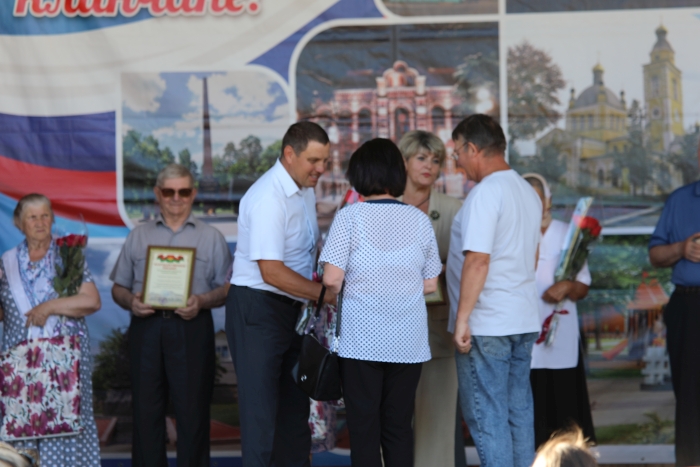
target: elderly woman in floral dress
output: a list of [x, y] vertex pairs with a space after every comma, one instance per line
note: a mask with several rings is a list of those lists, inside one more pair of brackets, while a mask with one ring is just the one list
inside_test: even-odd
[[28, 338], [28, 333], [33, 336], [78, 335], [82, 351], [80, 365], [80, 413], [82, 428], [80, 434], [13, 442], [14, 447], [37, 449], [42, 467], [76, 467], [100, 465], [99, 448], [96, 425], [93, 417], [91, 372], [92, 360], [89, 350], [89, 337], [84, 317], [97, 311], [101, 305], [99, 294], [94, 284], [90, 273], [85, 265], [82, 283], [74, 296], [59, 298], [53, 287], [53, 281], [58, 250], [50, 232], [54, 218], [49, 199], [39, 194], [31, 194], [21, 198], [14, 212], [14, 223], [27, 237], [20, 244], [4, 253], [0, 261], [0, 300], [4, 322], [4, 331], [2, 341], [2, 352], [11, 348]]

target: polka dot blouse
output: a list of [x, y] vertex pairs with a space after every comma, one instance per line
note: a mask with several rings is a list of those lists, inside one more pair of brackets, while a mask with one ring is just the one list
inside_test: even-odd
[[442, 267], [435, 237], [429, 218], [417, 208], [392, 200], [376, 200], [347, 206], [336, 214], [320, 257], [320, 262], [332, 264], [345, 271], [345, 284], [339, 343], [340, 357], [371, 361], [402, 363], [420, 363], [431, 359], [428, 341], [427, 313], [423, 291], [423, 280], [439, 276]]

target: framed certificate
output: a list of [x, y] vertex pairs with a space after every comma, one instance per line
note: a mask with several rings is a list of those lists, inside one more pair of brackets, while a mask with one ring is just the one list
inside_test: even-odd
[[162, 309], [175, 309], [185, 307], [191, 292], [196, 256], [196, 248], [190, 248], [159, 246], [148, 246], [143, 289], [143, 302], [155, 308]]
[[436, 291], [432, 293], [425, 296], [426, 305], [446, 305], [445, 292], [446, 294], [445, 286], [445, 282], [443, 278], [443, 274], [441, 274], [438, 279], [437, 283], [437, 287]]

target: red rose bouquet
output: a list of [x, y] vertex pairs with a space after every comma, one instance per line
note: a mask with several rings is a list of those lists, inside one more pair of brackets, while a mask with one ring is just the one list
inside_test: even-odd
[[[591, 244], [599, 238], [602, 228], [597, 219], [586, 215], [593, 201], [591, 196], [579, 199], [566, 235], [560, 258], [559, 264], [555, 272], [554, 283], [566, 280], [574, 281], [576, 277], [583, 267], [590, 253]], [[559, 315], [568, 314], [568, 310], [563, 310], [560, 302], [554, 309], [551, 315], [546, 318], [542, 326], [542, 330], [536, 344], [544, 342], [546, 346], [550, 346], [554, 340], [558, 323]]]
[[53, 280], [53, 287], [60, 297], [66, 297], [76, 295], [83, 281], [83, 276], [85, 265], [85, 260], [84, 249], [87, 245], [88, 235], [81, 235], [71, 234], [66, 236], [60, 237], [55, 240], [60, 260], [55, 263], [56, 274]]

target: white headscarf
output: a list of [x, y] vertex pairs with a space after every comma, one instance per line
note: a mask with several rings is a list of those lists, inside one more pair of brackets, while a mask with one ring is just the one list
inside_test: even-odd
[[542, 175], [535, 173], [527, 173], [521, 176], [526, 180], [529, 178], [535, 179], [540, 182], [544, 190], [545, 204], [543, 207], [543, 215], [541, 227], [543, 231], [547, 229], [551, 223], [552, 219], [551, 211], [552, 201], [552, 196], [550, 188], [546, 180]]

